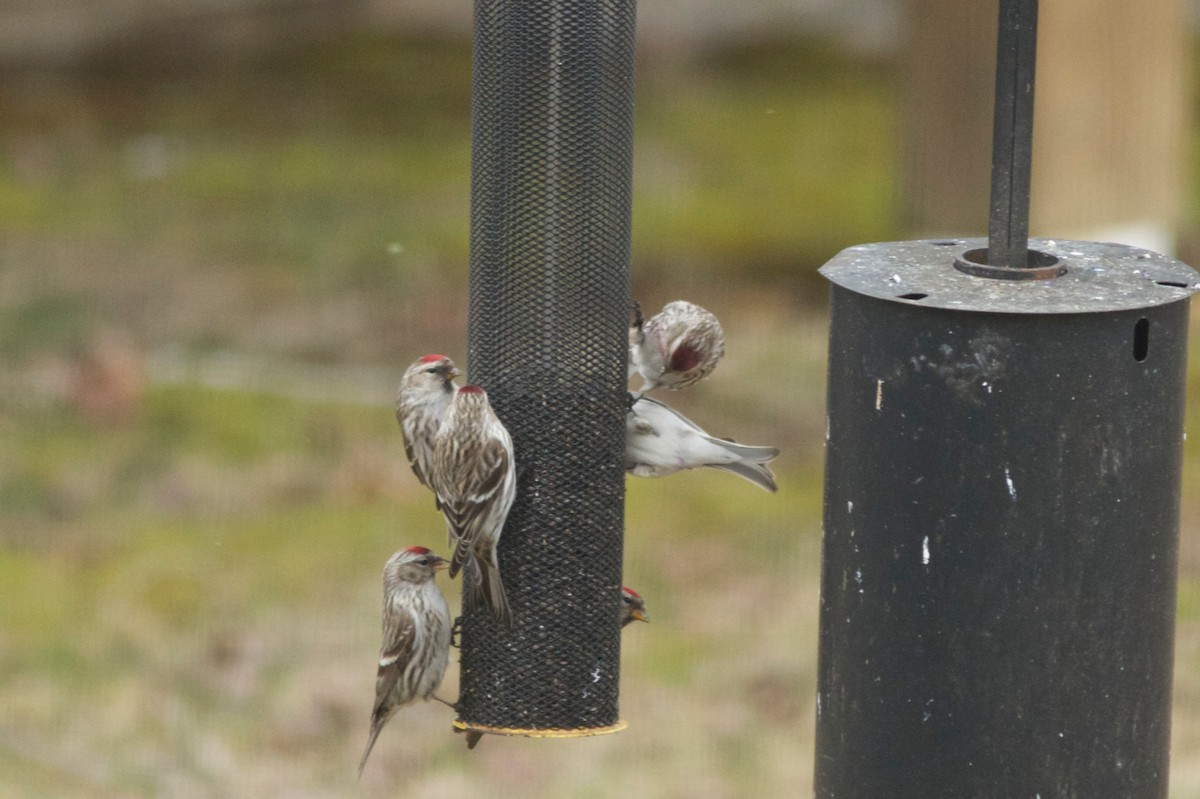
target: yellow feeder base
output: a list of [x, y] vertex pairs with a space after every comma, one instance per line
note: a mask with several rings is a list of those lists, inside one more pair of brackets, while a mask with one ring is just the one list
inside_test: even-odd
[[552, 728], [530, 729], [499, 727], [468, 723], [457, 719], [452, 723], [455, 729], [461, 731], [472, 731], [486, 734], [508, 736], [519, 736], [531, 738], [574, 738], [589, 737], [613, 733], [624, 729], [629, 725], [623, 720], [618, 720], [615, 724], [603, 727], [580, 729], [558, 729]]

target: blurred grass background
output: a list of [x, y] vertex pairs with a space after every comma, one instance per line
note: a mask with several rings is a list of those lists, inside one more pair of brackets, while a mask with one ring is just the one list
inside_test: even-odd
[[[692, 58], [642, 57], [638, 66], [633, 257], [636, 295], [648, 309], [682, 295], [716, 311], [727, 328], [728, 357], [710, 380], [677, 402], [715, 433], [782, 447], [777, 497], [717, 473], [628, 482], [626, 582], [646, 596], [653, 622], [626, 630], [622, 703], [628, 731], [573, 743], [487, 739], [471, 754], [450, 730], [448, 709], [435, 704], [405, 710], [385, 731], [360, 784], [353, 781], [373, 694], [382, 562], [402, 544], [443, 545], [442, 522], [406, 466], [390, 405], [396, 379], [412, 357], [436, 350], [464, 359], [469, 168], [470, 44], [461, 38], [354, 33], [281, 45], [238, 58], [206, 58], [141, 41], [101, 51], [67, 69], [11, 69], [0, 90], [0, 796], [325, 796], [700, 797], [793, 796], [811, 784], [820, 529], [826, 290], [814, 270], [845, 245], [905, 237], [897, 221], [896, 65], [811, 38], [782, 37], [723, 44]], [[1187, 448], [1172, 795], [1200, 798], [1200, 445], [1192, 435]], [[1200, 358], [1192, 357], [1189, 419], [1200, 419]]]

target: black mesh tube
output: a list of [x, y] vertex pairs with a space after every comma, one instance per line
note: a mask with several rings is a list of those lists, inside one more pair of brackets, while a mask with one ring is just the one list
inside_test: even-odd
[[623, 458], [628, 314], [635, 5], [632, 0], [477, 0], [475, 9], [469, 361], [469, 380], [485, 387], [498, 414], [512, 434], [519, 471], [518, 494], [498, 547], [502, 576], [515, 618], [511, 630], [498, 627], [484, 609], [463, 616], [459, 728], [534, 735], [587, 735], [618, 728], [619, 626], [624, 490]]

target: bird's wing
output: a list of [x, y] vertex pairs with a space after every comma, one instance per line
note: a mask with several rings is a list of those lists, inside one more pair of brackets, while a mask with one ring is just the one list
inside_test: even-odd
[[432, 487], [426, 476], [421, 469], [419, 461], [416, 456], [414, 449], [406, 436], [404, 437], [404, 448], [406, 456], [414, 473], [423, 486]]
[[732, 473], [772, 493], [777, 492], [777, 485], [772, 471], [766, 466], [760, 463], [742, 462], [734, 462], [725, 464], [711, 464], [712, 467]]
[[358, 771], [360, 778], [370, 754], [385, 723], [403, 702], [394, 692], [407, 664], [411, 662], [415, 644], [416, 626], [411, 611], [393, 606], [392, 613], [384, 613], [384, 631], [377, 677], [376, 696], [372, 712], [370, 730], [367, 743], [360, 762]]
[[708, 434], [705, 431], [681, 413], [664, 403], [646, 396], [642, 396], [634, 404], [634, 411], [640, 415], [650, 424], [657, 429], [666, 426], [661, 424], [655, 425], [651, 419], [657, 418], [664, 421], [663, 417], [674, 418], [693, 430], [708, 438]]
[[505, 486], [507, 474], [512, 469], [511, 454], [499, 439], [493, 439], [485, 445], [478, 460], [473, 463], [465, 481], [468, 490], [459, 498], [448, 502], [443, 496], [443, 510], [455, 533], [458, 543], [452, 561], [451, 574], [456, 573], [471, 551], [472, 547], [487, 523]]
[[411, 610], [393, 604], [389, 613], [384, 613], [383, 643], [381, 647], [377, 676], [376, 697], [374, 711], [375, 716], [386, 714], [390, 709], [389, 704], [394, 690], [404, 670], [405, 665], [411, 662], [416, 642], [416, 622]]
[[709, 434], [681, 413], [663, 403], [648, 397], [642, 397], [634, 404], [635, 412], [641, 404], [643, 418], [655, 418], [659, 428], [668, 429], [666, 416], [672, 417], [696, 433], [706, 441], [730, 452], [742, 459], [757, 463], [765, 463], [778, 456], [779, 452], [778, 448], [741, 444], [727, 438], [718, 438]]
[[420, 459], [416, 457], [415, 451], [413, 447], [409, 442], [407, 437], [404, 437], [404, 449], [412, 470], [420, 484], [428, 488], [434, 493], [436, 509], [440, 511], [442, 505], [440, 496], [437, 488], [431, 480], [431, 476], [426, 475], [422, 468]]

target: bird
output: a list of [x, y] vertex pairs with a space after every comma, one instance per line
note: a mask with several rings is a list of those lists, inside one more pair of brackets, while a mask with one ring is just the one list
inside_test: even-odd
[[358, 768], [360, 777], [381, 729], [400, 708], [420, 700], [437, 699], [434, 693], [441, 683], [448, 663], [451, 626], [450, 609], [434, 578], [437, 571], [447, 567], [448, 561], [422, 546], [410, 546], [394, 553], [386, 563], [382, 578], [384, 598], [381, 647], [377, 675], [375, 701], [371, 716], [369, 737]]
[[454, 397], [458, 387], [452, 381], [461, 374], [452, 359], [440, 354], [428, 354], [417, 359], [403, 373], [396, 396], [395, 414], [401, 429], [407, 458], [414, 473], [421, 484], [432, 490], [430, 479], [436, 435], [446, 411]]
[[626, 416], [625, 466], [628, 473], [642, 477], [660, 477], [682, 470], [704, 467], [711, 467], [733, 473], [772, 493], [777, 490], [774, 475], [766, 464], [779, 455], [779, 449], [772, 447], [743, 445], [730, 440], [712, 437], [693, 422], [666, 404], [642, 395], [633, 401]]
[[677, 300], [669, 303], [643, 323], [640, 307], [634, 303], [634, 321], [629, 330], [630, 348], [629, 377], [638, 372], [644, 381], [638, 395], [643, 395], [659, 387], [676, 390], [689, 386], [710, 374], [724, 354], [724, 335], [720, 323], [712, 313], [689, 301]]
[[[620, 616], [620, 624], [622, 629], [635, 620], [649, 623], [649, 618], [645, 608], [645, 601], [637, 592], [630, 588], [623, 586], [621, 595]], [[464, 730], [456, 729], [455, 732], [465, 732], [468, 749], [474, 749], [482, 737], [483, 733], [476, 730]]]
[[645, 606], [645, 602], [641, 595], [629, 587], [623, 587], [621, 595], [620, 620], [622, 628], [635, 621], [650, 622]]
[[511, 613], [502, 582], [496, 550], [499, 539], [516, 494], [516, 470], [511, 436], [493, 410], [484, 389], [476, 385], [464, 385], [456, 393], [444, 417], [435, 441], [433, 481], [454, 550], [449, 568], [452, 578], [462, 569], [473, 586], [465, 595], [473, 600], [480, 597], [490, 608], [495, 619], [506, 626], [511, 625]]

